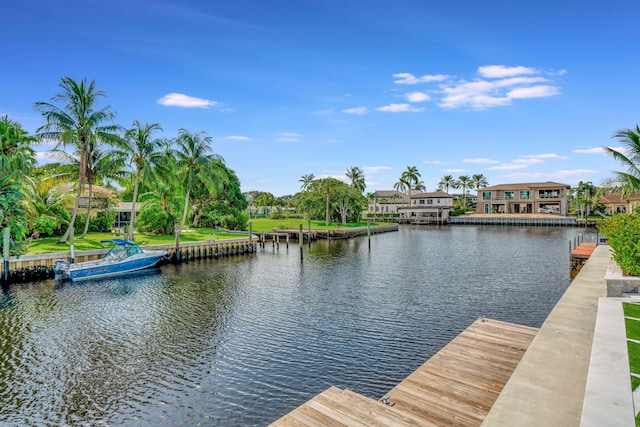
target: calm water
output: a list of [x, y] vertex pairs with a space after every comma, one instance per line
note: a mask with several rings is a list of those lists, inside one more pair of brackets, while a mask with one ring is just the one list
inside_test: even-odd
[[0, 297], [0, 423], [11, 425], [204, 425], [243, 426], [268, 424], [333, 384], [377, 399], [480, 316], [539, 327], [569, 284], [569, 241], [585, 229], [457, 226], [444, 228], [404, 227], [398, 232], [372, 236], [370, 251], [366, 238], [315, 243], [300, 264], [298, 246], [262, 249], [255, 255], [164, 266], [156, 272], [126, 278], [60, 285], [52, 281], [10, 287]]

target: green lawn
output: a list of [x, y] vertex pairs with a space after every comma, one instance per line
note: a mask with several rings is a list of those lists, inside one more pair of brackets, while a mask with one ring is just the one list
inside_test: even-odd
[[[309, 224], [308, 220], [302, 219], [292, 219], [288, 218], [282, 219], [254, 218], [249, 220], [252, 225], [252, 231], [257, 232], [271, 232], [275, 230], [292, 229], [299, 229], [300, 225], [303, 225], [304, 230], [308, 229]], [[311, 229], [335, 229], [345, 227], [340, 223], [332, 222], [327, 228], [324, 221], [311, 220]], [[348, 228], [367, 226], [367, 222], [355, 222], [346, 224], [347, 229]], [[380, 225], [377, 223], [371, 223], [371, 225]]]
[[[210, 228], [199, 228], [195, 229], [188, 229], [181, 233], [180, 242], [186, 242], [229, 239], [247, 237], [247, 234], [236, 234]], [[108, 243], [102, 244], [100, 240], [111, 239], [115, 237], [123, 238], [107, 232], [103, 233], [92, 232], [87, 234], [83, 239], [74, 238], [74, 247], [76, 251], [109, 248], [113, 245]], [[27, 254], [36, 254], [56, 252], [69, 252], [69, 243], [58, 244], [59, 237], [49, 237], [33, 240], [28, 249]], [[136, 233], [134, 237], [137, 243], [141, 245], [171, 244], [175, 242], [175, 237], [172, 235], [159, 235]]]
[[640, 304], [632, 303], [623, 303], [623, 311], [625, 316], [628, 317], [632, 317], [638, 319], [640, 319]]

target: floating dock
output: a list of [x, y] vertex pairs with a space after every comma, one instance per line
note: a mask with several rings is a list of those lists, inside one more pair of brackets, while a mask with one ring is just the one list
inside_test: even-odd
[[275, 422], [271, 426], [448, 426], [480, 426], [516, 367], [538, 332], [537, 328], [530, 327], [488, 319], [479, 319], [383, 397], [379, 400], [368, 398], [352, 391], [331, 387]]

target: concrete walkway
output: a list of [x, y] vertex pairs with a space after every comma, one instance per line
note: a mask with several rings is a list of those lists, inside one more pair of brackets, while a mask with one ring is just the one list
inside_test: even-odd
[[[597, 318], [599, 299], [606, 296], [606, 286], [604, 278], [611, 257], [609, 246], [598, 246], [578, 275], [573, 281], [541, 327], [539, 332], [485, 419], [483, 426], [580, 426], [582, 416]], [[602, 414], [609, 414], [610, 401], [595, 400], [589, 402], [590, 410]], [[617, 418], [601, 422], [599, 426], [611, 426], [620, 425]], [[594, 373], [592, 384], [598, 387], [598, 374]], [[608, 376], [601, 374], [600, 378], [605, 382]], [[630, 422], [621, 425], [634, 425], [632, 417]], [[526, 293], [523, 293], [523, 303], [526, 304]], [[598, 339], [595, 343], [603, 343], [607, 343]], [[630, 386], [626, 389], [631, 396]]]

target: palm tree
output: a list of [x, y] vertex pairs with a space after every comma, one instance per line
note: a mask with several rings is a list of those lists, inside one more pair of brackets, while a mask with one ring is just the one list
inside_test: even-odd
[[181, 128], [175, 142], [178, 148], [176, 152], [177, 163], [184, 176], [186, 185], [185, 189], [184, 208], [178, 231], [178, 235], [184, 227], [187, 216], [191, 191], [194, 185], [198, 181], [204, 185], [211, 193], [217, 193], [224, 181], [224, 174], [216, 164], [215, 161], [225, 162], [220, 155], [214, 154], [210, 145], [213, 138], [204, 131], [196, 133], [192, 133], [185, 129]]
[[398, 191], [406, 194], [408, 190], [410, 193], [411, 184], [406, 178], [406, 177], [401, 176], [399, 180], [394, 185], [394, 189]]
[[424, 183], [424, 181], [420, 181], [416, 183], [414, 187], [414, 190], [422, 192], [426, 192], [426, 187]]
[[163, 130], [160, 123], [145, 123], [144, 125], [136, 119], [133, 123], [133, 127], [126, 132], [121, 147], [130, 157], [131, 164], [135, 166], [135, 180], [130, 223], [130, 238], [133, 239], [133, 232], [135, 228], [136, 214], [136, 205], [138, 197], [139, 186], [144, 174], [146, 175], [149, 166], [159, 161], [161, 156], [159, 151], [160, 144], [160, 140], [151, 138], [154, 132]]
[[[406, 171], [402, 172], [400, 179], [394, 186], [395, 190], [396, 189], [404, 188], [408, 193], [410, 204], [411, 194], [412, 190], [416, 188], [420, 183], [419, 179], [421, 176], [416, 166], [408, 166]], [[422, 183], [422, 187], [424, 187], [424, 183]]]
[[10, 176], [14, 179], [27, 176], [29, 172], [35, 165], [35, 154], [30, 144], [34, 142], [34, 138], [27, 135], [27, 133], [20, 124], [9, 119], [7, 115], [0, 117], [0, 176]]
[[120, 151], [100, 151], [97, 146], [91, 144], [89, 153], [86, 177], [88, 188], [88, 198], [87, 213], [85, 221], [85, 226], [83, 231], [79, 238], [83, 238], [88, 233], [90, 221], [93, 195], [92, 194], [93, 186], [99, 178], [114, 179], [122, 178], [124, 174], [125, 158], [125, 154]]
[[40, 127], [36, 133], [40, 139], [56, 141], [64, 147], [71, 145], [75, 147], [75, 151], [78, 155], [80, 164], [75, 206], [69, 226], [58, 243], [66, 242], [75, 222], [83, 189], [86, 179], [90, 143], [101, 141], [114, 141], [118, 138], [116, 133], [119, 129], [118, 125], [106, 124], [114, 119], [115, 113], [110, 105], [96, 110], [96, 105], [100, 97], [106, 97], [106, 93], [102, 90], [95, 87], [95, 80], [88, 84], [84, 78], [79, 83], [69, 77], [63, 77], [59, 85], [62, 91], [52, 97], [52, 101], [62, 103], [61, 108], [49, 102], [36, 102], [34, 106], [46, 120], [46, 124]]
[[466, 209], [467, 205], [466, 200], [466, 190], [471, 184], [471, 178], [467, 175], [462, 175], [456, 180], [455, 184], [455, 188], [462, 188], [463, 204], [462, 203], [463, 209]]
[[311, 174], [303, 175], [299, 180], [299, 182], [303, 183], [301, 185], [301, 190], [304, 191], [307, 189], [314, 180], [315, 176], [312, 172]]
[[605, 150], [613, 155], [614, 159], [622, 163], [622, 165], [627, 167], [627, 172], [614, 171], [619, 191], [622, 197], [627, 197], [636, 194], [640, 189], [640, 128], [637, 123], [635, 129], [628, 129], [620, 130], [614, 133], [613, 138], [615, 138], [623, 145], [623, 149], [618, 150], [608, 147], [604, 147]]
[[449, 192], [449, 188], [455, 188], [455, 180], [452, 175], [445, 175], [440, 181], [438, 184], [438, 190], [443, 190], [447, 193]]
[[365, 177], [363, 172], [358, 166], [349, 168], [346, 172], [346, 176], [350, 179], [352, 187], [358, 189], [362, 194], [366, 188]]
[[473, 174], [471, 178], [471, 182], [472, 186], [475, 190], [479, 190], [481, 188], [487, 187], [489, 184], [487, 178], [482, 174]]

